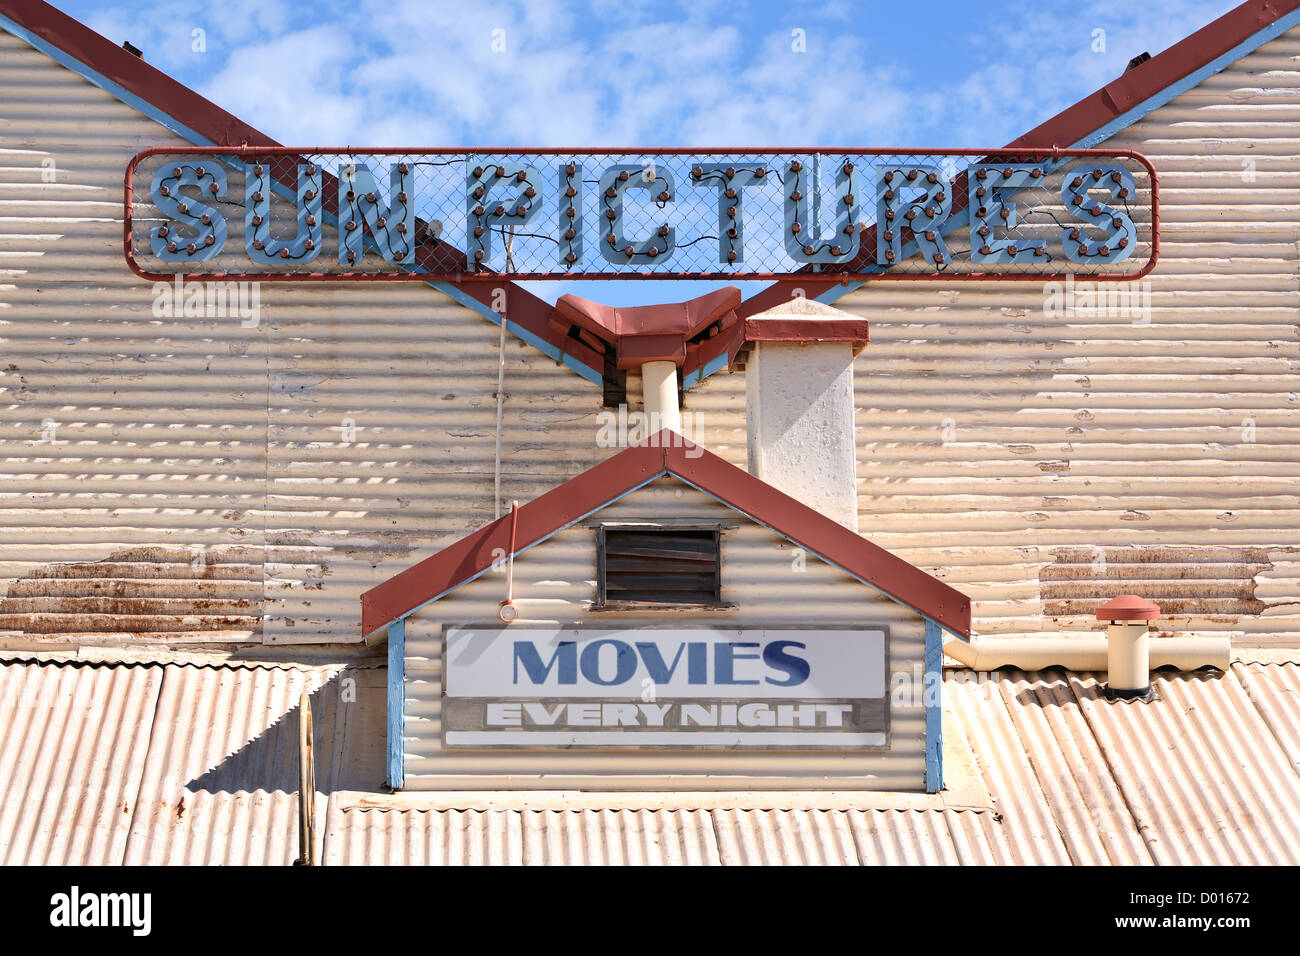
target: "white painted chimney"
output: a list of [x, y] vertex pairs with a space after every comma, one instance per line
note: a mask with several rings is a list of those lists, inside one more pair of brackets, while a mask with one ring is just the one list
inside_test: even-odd
[[796, 298], [745, 320], [745, 345], [740, 358], [746, 370], [748, 463], [750, 473], [856, 532], [858, 527], [857, 469], [853, 361], [867, 342], [867, 321], [840, 310], [805, 298]]

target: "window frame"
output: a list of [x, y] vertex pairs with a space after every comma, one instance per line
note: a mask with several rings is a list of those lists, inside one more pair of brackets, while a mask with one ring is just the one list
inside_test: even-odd
[[[736, 527], [736, 522], [719, 520], [677, 519], [594, 521], [587, 524], [596, 531], [596, 592], [589, 609], [595, 611], [669, 611], [678, 609], [695, 610], [722, 610], [736, 607], [733, 603], [724, 600], [722, 596], [722, 543], [724, 531]], [[607, 560], [607, 531], [623, 532], [668, 533], [683, 531], [711, 531], [716, 558], [714, 565], [713, 599], [705, 601], [629, 601], [609, 598], [607, 590], [606, 560]]]

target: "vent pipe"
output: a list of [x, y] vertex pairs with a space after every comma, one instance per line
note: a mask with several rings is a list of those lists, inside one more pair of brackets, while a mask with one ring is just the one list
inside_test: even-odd
[[[944, 644], [944, 654], [974, 671], [987, 672], [1008, 668], [1031, 672], [1056, 667], [1078, 672], [1100, 672], [1109, 670], [1109, 641], [1105, 636], [1082, 636], [1078, 637], [985, 637], [969, 641], [953, 639]], [[1230, 660], [1230, 642], [1227, 637], [1164, 637], [1147, 640], [1149, 669], [1172, 667], [1182, 671], [1194, 671], [1207, 666], [1226, 671]]]
[[954, 639], [944, 644], [944, 653], [973, 670], [985, 672], [1008, 667], [1029, 672], [1058, 667], [1076, 672], [1108, 672], [1108, 698], [1151, 700], [1150, 671], [1168, 666], [1183, 671], [1192, 671], [1209, 666], [1226, 672], [1230, 661], [1231, 646], [1228, 637], [1149, 637], [1148, 622], [1159, 616], [1158, 606], [1133, 595], [1124, 595], [1099, 607], [1096, 618], [1109, 622], [1107, 636], [1043, 638], [981, 638], [969, 642]]
[[1113, 700], [1135, 700], [1150, 701], [1153, 697], [1150, 680], [1148, 621], [1159, 618], [1159, 606], [1134, 595], [1122, 595], [1103, 604], [1096, 612], [1097, 619], [1107, 621], [1108, 663], [1108, 677], [1107, 696]]
[[644, 408], [652, 435], [665, 427], [681, 434], [682, 428], [679, 399], [677, 364], [672, 361], [652, 361], [641, 365]]

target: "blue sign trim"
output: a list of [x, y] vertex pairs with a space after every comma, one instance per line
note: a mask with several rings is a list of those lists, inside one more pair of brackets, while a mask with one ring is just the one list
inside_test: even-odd
[[387, 707], [387, 785], [394, 790], [400, 790], [404, 783], [404, 730], [405, 680], [404, 665], [405, 643], [405, 617], [390, 623], [387, 629], [388, 642]]
[[925, 624], [924, 678], [925, 710], [925, 753], [926, 757], [925, 788], [927, 793], [937, 793], [943, 789], [943, 726], [942, 713], [943, 655], [943, 633], [941, 627], [933, 621], [926, 619]]

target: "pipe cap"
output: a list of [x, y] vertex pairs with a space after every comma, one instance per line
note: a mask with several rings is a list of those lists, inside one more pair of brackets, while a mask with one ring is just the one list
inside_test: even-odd
[[1128, 594], [1114, 598], [1099, 607], [1096, 612], [1096, 619], [1103, 621], [1129, 621], [1154, 620], [1160, 616], [1159, 606], [1136, 595]]

